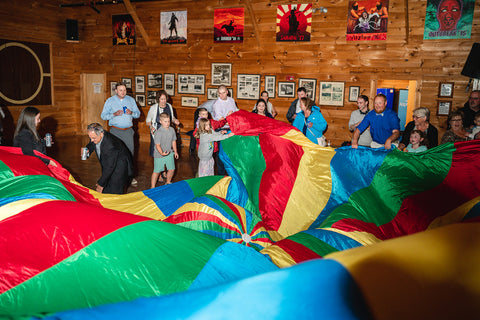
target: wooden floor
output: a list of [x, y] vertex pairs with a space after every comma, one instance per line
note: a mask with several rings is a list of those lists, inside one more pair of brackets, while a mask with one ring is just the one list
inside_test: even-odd
[[[94, 189], [96, 182], [101, 177], [101, 168], [96, 156], [93, 156], [87, 160], [82, 161], [80, 155], [80, 151], [88, 142], [88, 136], [56, 137], [55, 143], [51, 148], [47, 148], [47, 154], [62, 164], [72, 175], [75, 179], [86, 187]], [[149, 143], [145, 142], [141, 142], [136, 146], [135, 163], [135, 178], [138, 182], [137, 187], [129, 186], [127, 192], [134, 192], [144, 190], [150, 188], [150, 178], [153, 171], [153, 159], [149, 155]], [[189, 155], [189, 145], [183, 140], [184, 145], [179, 147], [180, 158], [176, 162], [176, 170], [173, 178], [173, 182], [194, 178], [198, 168], [198, 164], [196, 155]], [[157, 186], [163, 185], [158, 183]]]

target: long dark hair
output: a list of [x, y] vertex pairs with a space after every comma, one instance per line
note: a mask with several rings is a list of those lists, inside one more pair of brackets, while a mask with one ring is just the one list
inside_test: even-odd
[[30, 107], [25, 107], [22, 111], [17, 122], [17, 125], [14, 134], [14, 138], [16, 137], [21, 130], [25, 128], [31, 132], [34, 136], [37, 141], [41, 139], [40, 138], [37, 131], [35, 120], [35, 118], [40, 112], [37, 108], [29, 106]]

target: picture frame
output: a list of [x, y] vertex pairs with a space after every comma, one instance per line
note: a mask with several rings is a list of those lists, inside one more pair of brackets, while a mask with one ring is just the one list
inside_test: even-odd
[[149, 90], [147, 92], [147, 105], [149, 105], [150, 106], [155, 104], [156, 103], [155, 99], [157, 91]]
[[237, 99], [254, 100], [258, 100], [260, 96], [260, 80], [261, 76], [258, 74], [237, 74]]
[[146, 105], [145, 100], [145, 94], [137, 94], [135, 95], [135, 99], [136, 101], [138, 106], [143, 107], [147, 106]]
[[163, 85], [162, 80], [162, 74], [160, 73], [151, 73], [147, 74], [147, 79], [148, 87], [151, 88], [162, 88]]
[[299, 85], [298, 83], [299, 88], [302, 87], [303, 87], [306, 89], [308, 97], [312, 100], [315, 101], [316, 97], [316, 89], [317, 81], [316, 79], [304, 78], [299, 78]]
[[181, 101], [181, 106], [188, 107], [198, 107], [198, 103], [199, 99], [198, 97], [192, 97], [182, 96]]
[[121, 80], [125, 85], [127, 90], [128, 89], [132, 89], [132, 78], [122, 78]]
[[114, 96], [116, 94], [115, 89], [117, 82], [115, 81], [110, 81], [110, 96]]
[[278, 81], [278, 97], [286, 97], [290, 98], [295, 97], [295, 91], [296, 93], [295, 86], [295, 82]]
[[360, 87], [358, 86], [350, 86], [349, 89], [349, 102], [357, 102], [359, 95], [360, 91]]
[[448, 116], [452, 108], [452, 101], [445, 101], [441, 100], [437, 102], [437, 115], [442, 116]]
[[344, 106], [344, 92], [345, 82], [320, 82], [319, 105], [334, 106]]
[[276, 92], [276, 76], [272, 75], [266, 75], [265, 77], [264, 90], [268, 92], [268, 97], [271, 98], [275, 98]]
[[197, 74], [178, 74], [177, 77], [178, 84], [177, 91], [180, 94], [196, 94], [205, 95], [205, 75]]
[[209, 100], [213, 100], [218, 98], [218, 88], [207, 88], [207, 99]]
[[441, 98], [453, 98], [454, 84], [453, 82], [440, 82], [439, 84], [439, 88], [438, 97]]
[[170, 97], [175, 95], [175, 74], [167, 73], [165, 73], [164, 76], [165, 87], [164, 89]]
[[218, 86], [220, 85], [231, 86], [232, 70], [232, 64], [230, 63], [212, 63], [211, 66], [211, 84], [214, 85]]
[[138, 76], [135, 76], [135, 93], [145, 93], [145, 76], [140, 75], [136, 75]]

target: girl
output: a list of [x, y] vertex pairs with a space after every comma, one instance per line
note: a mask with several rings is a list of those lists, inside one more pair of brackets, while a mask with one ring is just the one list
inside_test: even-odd
[[213, 157], [214, 145], [214, 141], [220, 141], [228, 138], [234, 135], [231, 133], [227, 135], [222, 133], [226, 131], [216, 132], [212, 131], [209, 120], [204, 118], [200, 118], [198, 128], [195, 137], [200, 139], [200, 143], [198, 149], [199, 166], [198, 171], [198, 176], [201, 177], [206, 176], [210, 176], [214, 175], [214, 161]]
[[301, 132], [311, 141], [316, 144], [320, 144], [322, 146], [326, 146], [325, 138], [323, 138], [323, 133], [327, 127], [327, 123], [320, 111], [313, 101], [306, 97], [302, 97], [300, 100], [300, 107], [302, 111], [296, 114], [296, 117], [292, 125], [297, 128]]
[[261, 97], [259, 100], [257, 100], [256, 104], [252, 112], [264, 116], [271, 118], [273, 118], [273, 116], [268, 112], [265, 100], [264, 101]]
[[406, 152], [412, 153], [416, 153], [425, 151], [427, 150], [425, 138], [425, 133], [419, 130], [415, 129], [414, 131], [413, 129], [410, 135], [410, 142], [406, 148]]
[[21, 111], [14, 134], [14, 141], [13, 146], [21, 148], [23, 154], [37, 157], [45, 163], [46, 165], [57, 166], [56, 163], [51, 160], [35, 155], [33, 150], [36, 150], [46, 155], [46, 147], [45, 140], [39, 137], [37, 130], [37, 127], [40, 122], [40, 111], [34, 107], [26, 107]]

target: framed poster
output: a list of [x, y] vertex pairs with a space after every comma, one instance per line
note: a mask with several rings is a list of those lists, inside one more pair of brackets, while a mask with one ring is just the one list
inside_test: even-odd
[[181, 102], [181, 106], [190, 107], [198, 107], [198, 97], [186, 97], [182, 96]]
[[244, 7], [238, 7], [236, 8], [226, 8], [214, 9], [214, 43], [242, 43], [244, 35]]
[[145, 76], [135, 76], [135, 92], [138, 93], [145, 93]]
[[211, 84], [219, 86], [220, 85], [230, 86], [231, 84], [232, 68], [232, 64], [230, 63], [212, 63], [211, 72], [212, 72], [211, 76]]
[[450, 112], [452, 105], [452, 101], [438, 101], [437, 114], [437, 115], [444, 116], [448, 116]]
[[295, 97], [295, 82], [285, 82], [279, 81], [278, 84], [278, 97]]
[[132, 79], [130, 78], [122, 78], [121, 80], [125, 85], [127, 90], [128, 89], [132, 89]]
[[217, 99], [218, 97], [218, 89], [216, 88], [207, 88], [207, 99], [210, 100]]
[[149, 91], [151, 90], [147, 91], [147, 104], [151, 106], [152, 105], [156, 103], [155, 97], [156, 99], [156, 92], [158, 91]]
[[357, 101], [359, 96], [360, 88], [359, 86], [350, 86], [349, 89], [349, 102], [355, 102]]
[[175, 92], [175, 74], [164, 73], [165, 90], [169, 96], [174, 96]]
[[151, 88], [162, 88], [162, 74], [148, 74], [147, 77], [148, 87]]
[[112, 26], [113, 34], [112, 38], [113, 42], [113, 45], [135, 45], [136, 41], [135, 23], [131, 15], [127, 14], [125, 15], [112, 15]]
[[189, 74], [177, 74], [178, 85], [177, 92], [180, 94], [205, 94], [205, 75]]
[[117, 82], [115, 81], [110, 81], [110, 95], [113, 96], [116, 94], [115, 90]]
[[276, 89], [275, 91], [276, 85], [276, 76], [270, 75], [266, 75], [265, 78], [265, 88], [264, 90], [268, 92], [269, 99], [270, 98], [275, 98]]
[[455, 0], [449, 1], [427, 0], [426, 9], [423, 39], [472, 39], [472, 25], [474, 14], [475, 0]]
[[243, 99], [258, 100], [260, 96], [260, 75], [250, 74], [237, 74], [237, 99]]
[[439, 85], [439, 90], [438, 97], [443, 98], [453, 98], [454, 83], [452, 82], [441, 82]]
[[385, 0], [376, 2], [368, 0], [348, 0], [347, 24], [346, 39], [348, 41], [366, 41], [387, 40], [387, 30], [389, 15], [388, 13], [389, 9], [389, 0]]
[[308, 3], [304, 4], [292, 4], [278, 5], [277, 9], [276, 41], [310, 41], [312, 17], [312, 3]]
[[187, 11], [185, 10], [183, 11], [175, 11], [161, 12], [160, 19], [160, 30], [161, 44], [185, 44], [187, 41]]
[[135, 99], [136, 101], [138, 106], [143, 107], [145, 107], [145, 94], [137, 94], [135, 95]]
[[320, 94], [319, 103], [320, 105], [337, 106], [343, 106], [344, 100], [344, 82], [320, 82]]
[[311, 100], [315, 101], [316, 95], [316, 90], [317, 80], [315, 79], [300, 78], [298, 86], [300, 87], [304, 87], [306, 90], [308, 96]]

